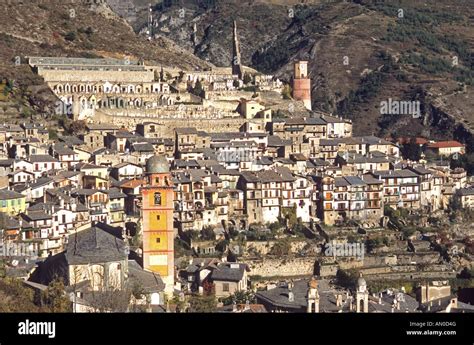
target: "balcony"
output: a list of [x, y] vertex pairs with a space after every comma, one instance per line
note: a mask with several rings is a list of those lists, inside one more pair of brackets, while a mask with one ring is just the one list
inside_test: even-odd
[[105, 202], [90, 202], [89, 205], [90, 208], [92, 208], [105, 207]]
[[122, 205], [111, 205], [109, 208], [111, 212], [124, 211], [124, 206]]
[[92, 209], [89, 211], [90, 215], [95, 215], [108, 214], [107, 209], [103, 208], [105, 209], [99, 208], [101, 209]]

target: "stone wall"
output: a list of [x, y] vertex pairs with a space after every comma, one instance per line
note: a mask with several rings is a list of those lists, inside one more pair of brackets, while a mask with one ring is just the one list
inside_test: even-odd
[[400, 272], [380, 273], [373, 275], [368, 275], [363, 277], [368, 281], [373, 280], [403, 280], [410, 281], [424, 279], [451, 279], [456, 277], [456, 272], [446, 271], [416, 271], [414, 272]]
[[[254, 253], [258, 253], [261, 255], [267, 255], [271, 250], [274, 245], [277, 241], [247, 241], [245, 245], [245, 252], [247, 253], [251, 252]], [[299, 241], [294, 241], [290, 242], [291, 252], [295, 254], [302, 250], [306, 246], [307, 242], [303, 240]]]
[[246, 120], [242, 118], [224, 119], [163, 119], [152, 117], [148, 117], [140, 116], [134, 117], [110, 115], [97, 111], [95, 111], [94, 122], [99, 123], [109, 123], [114, 124], [120, 127], [124, 127], [130, 130], [134, 130], [137, 124], [150, 121], [156, 122], [162, 126], [157, 127], [160, 132], [158, 136], [165, 138], [174, 138], [174, 132], [175, 128], [184, 127], [194, 127], [198, 130], [205, 131], [209, 133], [234, 132], [238, 131], [240, 127], [244, 124]]
[[248, 263], [251, 270], [249, 274], [251, 276], [255, 276], [255, 275], [267, 278], [279, 276], [280, 277], [285, 277], [308, 276], [313, 275], [314, 271], [314, 265], [317, 257], [308, 257], [287, 259], [275, 258], [268, 258], [245, 261]]
[[204, 99], [203, 101], [203, 105], [201, 105], [205, 108], [209, 107], [213, 107], [224, 110], [224, 111], [235, 112], [237, 109], [240, 103], [237, 99], [232, 101], [227, 100], [211, 101]]
[[219, 100], [232, 101], [230, 100], [239, 101], [243, 98], [249, 100], [254, 100], [258, 101], [261, 99], [257, 98], [253, 98], [251, 97], [255, 94], [253, 92], [243, 91], [238, 91], [235, 90], [231, 91], [206, 91], [206, 99], [218, 101]]
[[60, 81], [67, 82], [81, 82], [85, 83], [100, 82], [102, 83], [107, 81], [111, 83], [116, 82], [130, 83], [139, 82], [154, 82], [154, 72], [145, 70], [141, 71], [110, 71], [105, 70], [103, 71], [81, 70], [71, 70], [69, 74], [67, 70], [49, 70], [38, 67], [38, 74], [42, 76], [45, 80], [49, 82], [55, 81], [60, 82]]
[[329, 276], [335, 276], [339, 268], [344, 270], [353, 269], [358, 269], [362, 270], [368, 274], [375, 274], [390, 273], [402, 270], [412, 271], [416, 271], [417, 265], [420, 264], [429, 265], [429, 267], [434, 270], [442, 270], [443, 265], [436, 265], [439, 259], [439, 254], [435, 252], [429, 252], [425, 253], [402, 253], [373, 256], [365, 256], [363, 260], [359, 260], [356, 258], [341, 257], [336, 260], [331, 257], [324, 257], [318, 260], [320, 263], [319, 265], [320, 275], [324, 277]]

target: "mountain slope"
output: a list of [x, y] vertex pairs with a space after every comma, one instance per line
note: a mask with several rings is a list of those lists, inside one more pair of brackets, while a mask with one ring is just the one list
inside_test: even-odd
[[[387, 2], [360, 0], [351, 2], [339, 1], [313, 1], [303, 5], [287, 5], [281, 1], [241, 1], [233, 0], [193, 1], [183, 0], [176, 4], [171, 0], [156, 6], [157, 30], [160, 35], [168, 37], [201, 58], [221, 66], [231, 64], [232, 20], [237, 20], [244, 64], [291, 81], [292, 63], [297, 59], [309, 59], [313, 104], [314, 108], [340, 113], [355, 120], [355, 134], [396, 134], [446, 137], [447, 129], [440, 129], [434, 115], [440, 104], [455, 120], [454, 128], [460, 123], [469, 131], [473, 131], [474, 119], [472, 107], [474, 75], [473, 70], [473, 46], [474, 28], [472, 24], [473, 10], [468, 1], [449, 0], [441, 2], [432, 0]], [[427, 116], [415, 120], [409, 116], [388, 117], [380, 115], [380, 103], [388, 98], [403, 100], [420, 100]], [[194, 23], [197, 29], [196, 42], [192, 40]], [[134, 27], [140, 27], [140, 23], [135, 22]]]
[[32, 0], [23, 2], [16, 1], [6, 4], [0, 14], [0, 21], [9, 25], [3, 25], [0, 30], [0, 77], [15, 81], [15, 87], [10, 98], [11, 101], [22, 103], [14, 106], [30, 108], [29, 113], [51, 111], [53, 96], [45, 86], [40, 78], [33, 73], [27, 64], [26, 56], [109, 57], [135, 59], [143, 59], [147, 62], [188, 69], [207, 68], [211, 65], [176, 45], [165, 37], [151, 42], [136, 34], [128, 23], [113, 12], [105, 2], [85, 0]]

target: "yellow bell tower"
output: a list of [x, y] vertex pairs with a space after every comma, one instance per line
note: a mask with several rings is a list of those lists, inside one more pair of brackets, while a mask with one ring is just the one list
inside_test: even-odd
[[166, 285], [165, 292], [169, 293], [173, 292], [174, 280], [174, 237], [173, 222], [174, 196], [172, 180], [169, 168], [169, 164], [165, 156], [153, 156], [146, 162], [146, 169], [147, 185], [142, 188], [142, 218], [143, 240], [143, 268], [159, 274]]

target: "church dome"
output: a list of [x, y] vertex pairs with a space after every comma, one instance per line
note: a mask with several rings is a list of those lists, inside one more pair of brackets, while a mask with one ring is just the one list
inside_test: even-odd
[[146, 163], [146, 171], [148, 174], [159, 173], [168, 173], [169, 171], [169, 164], [165, 156], [163, 155], [155, 155], [148, 159]]
[[364, 278], [361, 276], [360, 276], [357, 281], [357, 285], [358, 287], [365, 286], [366, 286], [366, 282]]

